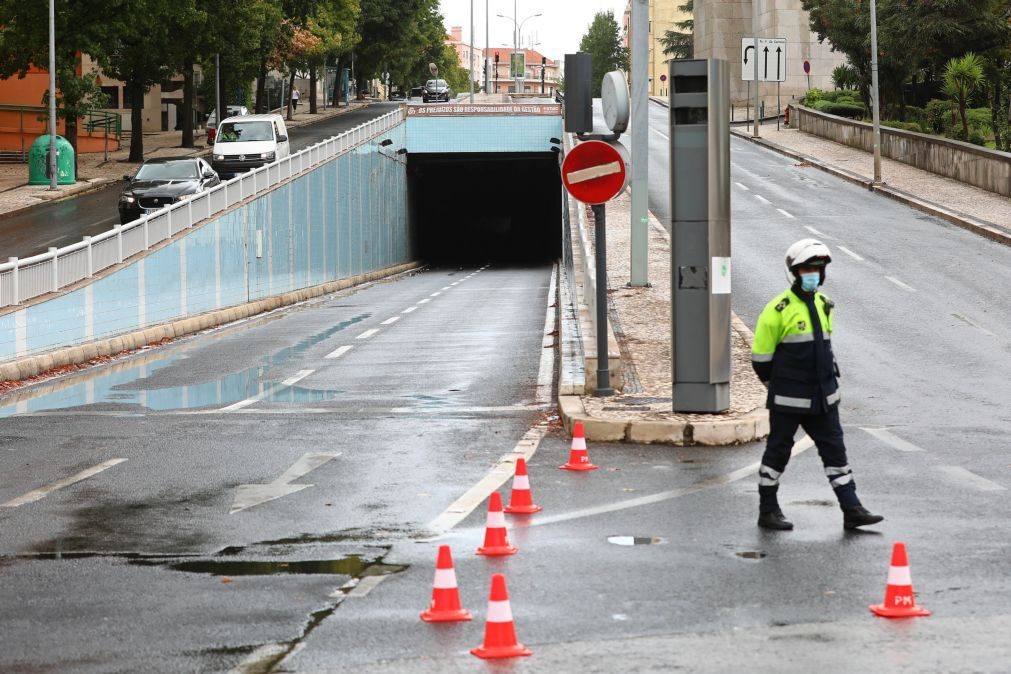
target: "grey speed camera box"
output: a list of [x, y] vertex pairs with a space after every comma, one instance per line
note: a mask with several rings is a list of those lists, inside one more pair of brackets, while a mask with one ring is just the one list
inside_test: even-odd
[[729, 409], [731, 303], [729, 73], [726, 62], [713, 59], [699, 60], [671, 60], [670, 65], [670, 184], [672, 247], [672, 340], [673, 410], [683, 412], [720, 412]]

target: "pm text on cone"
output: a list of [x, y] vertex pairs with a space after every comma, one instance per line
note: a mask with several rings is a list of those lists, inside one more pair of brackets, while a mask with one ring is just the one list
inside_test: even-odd
[[573, 434], [569, 461], [559, 468], [575, 471], [588, 471], [597, 469], [599, 467], [589, 462], [584, 427], [582, 422], [574, 422]]

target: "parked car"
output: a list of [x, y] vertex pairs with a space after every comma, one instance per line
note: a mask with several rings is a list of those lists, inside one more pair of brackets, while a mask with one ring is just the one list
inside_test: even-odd
[[[205, 124], [207, 131], [208, 142], [213, 143], [216, 134], [217, 120], [217, 115], [216, 110], [212, 109]], [[245, 106], [239, 105], [226, 105], [226, 117], [249, 115], [249, 111]]]
[[437, 79], [433, 79], [427, 81], [423, 89], [422, 96], [424, 102], [437, 101], [450, 101], [455, 95], [448, 85], [447, 80]]
[[122, 224], [135, 220], [143, 215], [157, 210], [210, 188], [220, 183], [220, 178], [205, 159], [195, 157], [161, 157], [146, 160], [134, 176], [126, 176], [128, 182], [119, 199], [119, 208], [120, 220]]
[[262, 114], [228, 118], [222, 121], [218, 129], [212, 156], [212, 167], [225, 179], [286, 157], [291, 153], [285, 122], [282, 116], [277, 114]]
[[394, 91], [389, 94], [389, 101], [402, 101], [406, 100], [406, 96], [405, 92], [401, 91]]

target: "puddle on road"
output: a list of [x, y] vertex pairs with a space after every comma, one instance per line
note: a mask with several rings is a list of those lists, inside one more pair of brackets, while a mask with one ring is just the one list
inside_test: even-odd
[[[379, 564], [355, 554], [344, 558], [329, 560], [279, 561], [202, 560], [198, 561], [186, 561], [168, 565], [171, 570], [193, 573], [201, 573], [219, 576], [237, 577], [243, 576], [294, 575], [338, 575], [355, 577], [387, 575], [402, 571], [407, 567], [395, 565]], [[140, 564], [148, 564], [145, 562], [136, 562]]]
[[666, 539], [659, 537], [633, 536], [610, 536], [606, 540], [612, 544], [622, 546], [653, 545], [658, 545], [666, 543]]
[[56, 381], [24, 392], [21, 400], [0, 407], [0, 417], [51, 410], [79, 408], [90, 405], [102, 405], [104, 409], [121, 410], [125, 412], [188, 410], [223, 406], [258, 396], [265, 402], [302, 404], [336, 400], [342, 391], [312, 389], [263, 381], [268, 373], [290, 361], [297, 361], [311, 348], [369, 317], [371, 313], [362, 313], [267, 356], [261, 363], [243, 371], [228, 374], [216, 380], [192, 385], [159, 388], [145, 387], [145, 382], [161, 371], [189, 358], [188, 352], [207, 343], [188, 343], [178, 348], [153, 349], [150, 353], [101, 368], [92, 375]]

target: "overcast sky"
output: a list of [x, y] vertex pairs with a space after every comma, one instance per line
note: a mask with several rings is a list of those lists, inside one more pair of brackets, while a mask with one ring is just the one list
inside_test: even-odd
[[[513, 17], [515, 2], [520, 21], [539, 12], [542, 16], [527, 20], [523, 25], [523, 46], [529, 46], [530, 37], [541, 43], [536, 49], [551, 59], [562, 59], [565, 53], [577, 52], [580, 40], [587, 30], [596, 12], [612, 10], [620, 27], [626, 2], [622, 0], [473, 0], [474, 18], [476, 38], [474, 44], [479, 49], [485, 47], [485, 8], [487, 3], [490, 19], [490, 44], [492, 48], [511, 47], [513, 42], [513, 24], [511, 19], [496, 18], [497, 13]], [[463, 41], [469, 41], [471, 0], [439, 0], [447, 31], [453, 26], [463, 26]]]

